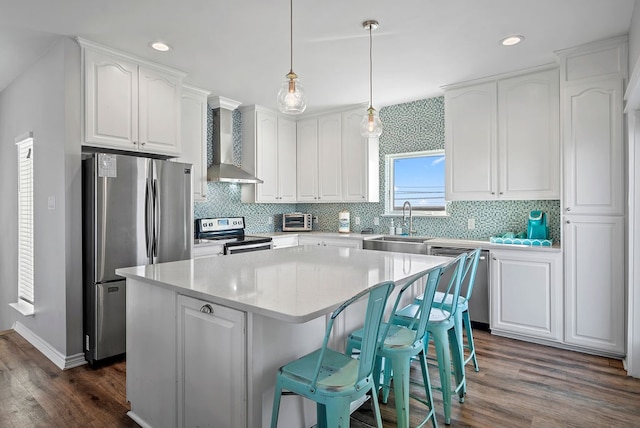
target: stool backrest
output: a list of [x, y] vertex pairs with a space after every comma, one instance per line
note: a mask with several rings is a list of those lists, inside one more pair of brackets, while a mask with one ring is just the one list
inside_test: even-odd
[[[415, 330], [416, 334], [416, 340], [420, 339], [424, 336], [429, 318], [429, 314], [432, 306], [436, 290], [441, 277], [442, 267], [438, 266], [425, 271], [408, 278], [405, 284], [400, 290], [395, 302], [392, 312], [392, 318], [386, 327], [383, 337], [386, 338], [391, 325], [394, 324], [393, 318], [405, 292], [412, 287], [417, 286], [422, 286], [421, 281], [425, 281], [423, 298], [420, 302], [419, 307], [412, 319], [407, 326], [410, 329]], [[428, 314], [425, 316], [421, 316], [421, 314]]]
[[368, 295], [368, 301], [364, 324], [364, 328], [361, 346], [361, 351], [359, 360], [358, 374], [356, 384], [364, 384], [369, 380], [368, 378], [372, 373], [375, 360], [375, 355], [378, 345], [378, 338], [380, 331], [380, 327], [388, 297], [395, 284], [393, 281], [387, 281], [378, 284], [370, 288], [359, 293], [345, 302], [337, 309], [332, 314], [326, 329], [325, 336], [312, 382], [310, 386], [311, 390], [315, 391], [322, 364], [335, 319], [350, 305], [355, 302]]
[[468, 254], [467, 260], [463, 276], [463, 287], [465, 282], [467, 282], [465, 299], [468, 301], [471, 297], [475, 280], [477, 268], [482, 248], [477, 248]]
[[442, 302], [435, 308], [432, 310], [439, 310], [444, 311], [441, 306], [450, 294], [451, 298], [451, 309], [445, 317], [445, 319], [449, 319], [454, 315], [458, 301], [465, 269], [468, 261], [468, 253], [461, 253], [452, 261], [443, 267], [441, 275], [445, 275], [446, 273], [451, 272], [451, 276], [442, 297]]

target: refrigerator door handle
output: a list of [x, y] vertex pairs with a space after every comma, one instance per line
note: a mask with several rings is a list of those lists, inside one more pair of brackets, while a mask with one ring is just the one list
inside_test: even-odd
[[153, 225], [153, 220], [151, 216], [153, 211], [152, 202], [152, 190], [150, 181], [147, 177], [146, 181], [145, 192], [145, 232], [146, 252], [147, 258], [151, 258], [152, 254], [152, 238], [153, 230], [151, 229]]
[[158, 245], [159, 227], [161, 219], [161, 212], [159, 202], [159, 196], [157, 179], [153, 179], [153, 190], [154, 210], [153, 235], [153, 257], [158, 257]]

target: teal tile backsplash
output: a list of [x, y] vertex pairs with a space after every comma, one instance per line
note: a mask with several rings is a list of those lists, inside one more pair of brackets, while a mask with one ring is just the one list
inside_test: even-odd
[[[332, 232], [338, 232], [338, 213], [345, 208], [351, 213], [351, 229], [357, 233], [367, 226], [373, 228], [375, 233], [388, 233], [391, 217], [382, 217], [384, 210], [384, 154], [439, 149], [444, 148], [444, 97], [437, 97], [381, 108], [380, 114], [384, 129], [380, 139], [380, 170], [381, 184], [380, 203], [294, 204], [245, 204], [240, 201], [240, 185], [227, 183], [208, 183], [208, 201], [195, 204], [194, 213], [195, 218], [237, 215], [246, 217], [247, 233], [271, 232], [280, 229], [273, 222], [275, 215], [294, 211], [309, 212], [318, 217], [318, 223], [314, 225], [314, 230]], [[560, 242], [560, 202], [556, 200], [537, 201], [450, 201], [448, 208], [449, 217], [414, 217], [414, 227], [418, 235], [465, 239], [485, 239], [507, 231], [518, 232], [526, 231], [528, 215], [531, 210], [543, 210], [547, 215], [550, 239]], [[241, 112], [235, 111], [233, 115], [234, 141], [234, 162], [240, 166], [241, 152]], [[209, 108], [208, 151], [208, 161], [211, 162], [212, 121], [213, 113]], [[475, 229], [467, 230], [467, 221], [470, 217], [475, 219]], [[360, 225], [355, 225], [355, 217], [360, 217]], [[375, 217], [379, 218], [379, 225], [374, 225]], [[394, 223], [400, 223], [397, 216]]]

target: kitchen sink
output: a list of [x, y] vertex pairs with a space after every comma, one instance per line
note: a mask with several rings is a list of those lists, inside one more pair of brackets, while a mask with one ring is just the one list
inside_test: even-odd
[[363, 249], [367, 249], [383, 251], [401, 252], [419, 254], [427, 254], [427, 241], [431, 239], [427, 237], [395, 236], [388, 235], [376, 238], [363, 240]]

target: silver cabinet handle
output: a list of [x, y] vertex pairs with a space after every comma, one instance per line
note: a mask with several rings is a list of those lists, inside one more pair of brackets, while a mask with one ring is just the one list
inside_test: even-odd
[[200, 312], [204, 313], [209, 314], [213, 313], [213, 309], [211, 305], [209, 304], [205, 304], [200, 308]]
[[570, 220], [566, 220], [566, 224], [570, 224]]
[[571, 207], [567, 207], [566, 210], [567, 211], [571, 211]]

